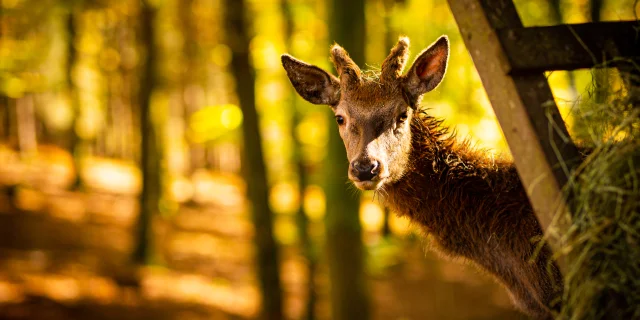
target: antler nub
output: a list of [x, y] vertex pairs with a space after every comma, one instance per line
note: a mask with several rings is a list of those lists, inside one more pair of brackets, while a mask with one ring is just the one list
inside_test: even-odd
[[380, 77], [382, 81], [394, 81], [399, 78], [402, 74], [403, 69], [407, 61], [409, 54], [409, 45], [410, 43], [408, 38], [403, 36], [404, 37], [400, 37], [397, 43], [391, 50], [390, 54], [384, 61], [381, 68], [381, 75]]
[[334, 44], [331, 48], [331, 57], [334, 64], [338, 72], [340, 79], [341, 86], [344, 90], [352, 86], [360, 84], [362, 80], [361, 75], [361, 70], [349, 56], [345, 49], [338, 45], [339, 44]]

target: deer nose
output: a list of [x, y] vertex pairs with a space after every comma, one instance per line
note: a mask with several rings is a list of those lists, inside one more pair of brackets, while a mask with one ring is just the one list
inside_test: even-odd
[[364, 162], [356, 161], [352, 162], [352, 166], [354, 175], [361, 181], [367, 181], [371, 180], [378, 175], [379, 171], [379, 162], [376, 160], [369, 161], [362, 161]]

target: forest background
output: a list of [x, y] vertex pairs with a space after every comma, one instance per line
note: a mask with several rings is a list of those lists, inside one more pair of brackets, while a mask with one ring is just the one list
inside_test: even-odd
[[[347, 183], [345, 154], [329, 108], [311, 105], [296, 95], [279, 63], [282, 52], [332, 71], [328, 48], [334, 41], [344, 46], [358, 64], [376, 70], [400, 34], [411, 38], [412, 57], [443, 34], [450, 36], [451, 56], [445, 81], [424, 99], [422, 106], [454, 128], [459, 138], [469, 137], [491, 153], [509, 152], [486, 95], [445, 0], [68, 0], [1, 0], [0, 17], [0, 314], [13, 318], [83, 318], [98, 314], [108, 318], [252, 318], [260, 316], [270, 319], [420, 319], [428, 315], [436, 319], [510, 319], [517, 317], [503, 289], [473, 268], [440, 259], [423, 249], [429, 245], [419, 230], [387, 210], [368, 192], [360, 193]], [[632, 0], [518, 0], [514, 1], [525, 26], [637, 19], [639, 5]], [[571, 115], [581, 101], [614, 99], [595, 84], [607, 81], [610, 92], [622, 86], [614, 70], [547, 73], [551, 88], [570, 129], [577, 141], [589, 135]]]

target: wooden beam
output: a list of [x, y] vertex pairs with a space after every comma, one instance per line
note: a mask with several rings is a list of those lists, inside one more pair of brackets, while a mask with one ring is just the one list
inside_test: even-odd
[[514, 74], [518, 73], [541, 72], [551, 70], [570, 70], [602, 66], [615, 67], [629, 63], [629, 61], [640, 57], [640, 23], [636, 21], [625, 21], [623, 22], [607, 22], [559, 25], [555, 26], [519, 28], [508, 29], [504, 28], [496, 31], [500, 43], [509, 62], [510, 72]]
[[[579, 156], [578, 151], [569, 136], [563, 120], [560, 115], [545, 77], [541, 73], [529, 75], [510, 75], [512, 68], [495, 29], [510, 28], [521, 28], [522, 24], [511, 0], [448, 0], [452, 12], [497, 116], [514, 159], [517, 169], [539, 221], [544, 230], [548, 230], [554, 216], [559, 210], [567, 207], [561, 189], [566, 182]], [[558, 243], [552, 242], [551, 247], [556, 250], [560, 247]], [[560, 268], [564, 271], [564, 264], [559, 261]]]

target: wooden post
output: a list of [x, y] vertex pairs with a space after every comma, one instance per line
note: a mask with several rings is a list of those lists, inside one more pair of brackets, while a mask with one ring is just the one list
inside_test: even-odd
[[640, 56], [640, 40], [637, 36], [637, 30], [640, 25], [637, 21], [618, 21], [577, 24], [567, 24], [551, 26], [501, 29], [503, 30], [495, 30], [509, 63], [509, 70], [510, 74], [539, 73], [550, 70], [572, 70], [581, 68], [602, 67], [619, 67], [628, 65], [630, 60]]
[[[555, 214], [567, 206], [561, 189], [567, 182], [570, 174], [579, 158], [579, 153], [569, 136], [563, 120], [560, 116], [546, 79], [542, 73], [533, 73], [511, 74], [512, 67], [508, 56], [504, 51], [499, 32], [507, 28], [523, 28], [522, 23], [511, 0], [448, 0], [452, 12], [497, 116], [511, 151], [519, 174], [540, 223], [544, 230], [548, 230]], [[559, 243], [551, 242], [551, 247], [556, 250], [560, 248]], [[564, 263], [559, 260], [559, 268], [564, 272]]]

